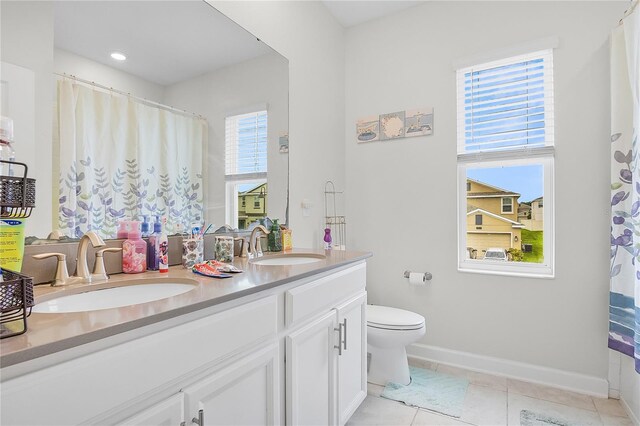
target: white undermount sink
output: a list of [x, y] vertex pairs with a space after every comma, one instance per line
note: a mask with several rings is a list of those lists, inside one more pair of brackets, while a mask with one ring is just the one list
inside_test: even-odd
[[288, 254], [274, 255], [270, 255], [250, 260], [249, 263], [256, 265], [284, 266], [305, 264], [317, 262], [326, 259], [326, 255], [311, 253], [286, 253]]
[[39, 313], [60, 313], [81, 312], [115, 308], [146, 303], [179, 295], [194, 289], [196, 285], [180, 282], [164, 281], [159, 283], [151, 283], [123, 285], [113, 287], [89, 290], [75, 294], [65, 295], [38, 303], [32, 308], [32, 312]]

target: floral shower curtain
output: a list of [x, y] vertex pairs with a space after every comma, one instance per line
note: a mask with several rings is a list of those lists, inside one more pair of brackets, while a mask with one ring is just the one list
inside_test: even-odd
[[207, 140], [208, 125], [204, 119], [173, 112], [144, 104], [129, 97], [103, 91], [64, 79], [58, 82], [58, 131], [60, 151], [59, 201], [58, 218], [59, 228], [69, 237], [78, 237], [91, 229], [105, 238], [115, 238], [117, 222], [124, 219], [140, 220], [143, 215], [156, 216], [167, 216], [169, 233], [177, 223], [186, 224], [203, 219], [203, 194], [202, 169]]
[[611, 204], [612, 208], [611, 243], [609, 347], [634, 358], [636, 371], [640, 374], [640, 164], [638, 135], [640, 127], [640, 12], [637, 10], [622, 20], [621, 25], [611, 33], [611, 111], [612, 193]]

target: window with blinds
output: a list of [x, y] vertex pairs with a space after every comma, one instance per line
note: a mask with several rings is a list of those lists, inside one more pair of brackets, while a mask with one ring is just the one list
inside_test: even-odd
[[[462, 271], [532, 277], [554, 277], [554, 269], [554, 147], [553, 50], [549, 49], [457, 69], [457, 135], [458, 199], [458, 269]], [[544, 210], [534, 219], [524, 217], [521, 213], [544, 198]], [[508, 253], [507, 259], [497, 260], [489, 254], [497, 251]]]
[[225, 121], [225, 172], [227, 180], [253, 178], [266, 177], [267, 167], [267, 110], [227, 117]]
[[464, 68], [457, 71], [458, 105], [458, 154], [508, 150], [511, 149], [553, 146], [553, 62], [552, 49], [537, 52]]

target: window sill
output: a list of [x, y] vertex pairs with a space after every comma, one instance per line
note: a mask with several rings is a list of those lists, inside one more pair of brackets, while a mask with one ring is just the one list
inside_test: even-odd
[[[465, 261], [458, 264], [458, 272], [490, 275], [494, 275], [518, 277], [526, 278], [547, 279], [555, 279], [555, 274], [552, 267], [547, 265], [534, 266], [524, 265], [504, 265], [505, 262], [468, 261]], [[483, 262], [483, 264], [477, 263]]]

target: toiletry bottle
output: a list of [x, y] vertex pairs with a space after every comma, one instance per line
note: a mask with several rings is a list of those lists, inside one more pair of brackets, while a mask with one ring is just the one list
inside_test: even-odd
[[148, 222], [149, 216], [145, 215], [144, 214], [143, 219], [141, 226], [141, 236], [144, 238], [149, 237], [150, 233], [150, 223]]
[[[0, 116], [0, 160], [7, 161], [15, 161], [15, 153], [13, 145], [14, 142], [13, 137], [13, 121], [11, 118]], [[0, 175], [9, 176], [13, 176], [14, 172], [12, 165], [5, 163], [0, 163]]]
[[163, 216], [162, 221], [161, 232], [158, 241], [158, 248], [156, 254], [158, 258], [159, 272], [162, 273], [169, 273], [168, 248], [168, 236], [166, 230], [167, 218]]
[[329, 228], [325, 228], [324, 233], [325, 231], [324, 239], [323, 239], [325, 243], [325, 249], [331, 249], [332, 245], [331, 229]]
[[282, 246], [284, 251], [287, 251], [292, 249], [292, 230], [289, 228], [284, 227], [284, 229], [281, 229], [282, 237]]
[[147, 251], [148, 254], [147, 259], [147, 268], [154, 271], [159, 269], [159, 258], [157, 254], [159, 247], [159, 241], [161, 234], [162, 227], [159, 216], [156, 216], [156, 220], [153, 225], [153, 233], [149, 237], [149, 241]]
[[138, 273], [145, 272], [147, 268], [147, 243], [141, 239], [140, 226], [140, 221], [130, 221], [128, 237], [123, 243], [123, 250], [122, 255], [123, 261], [122, 268], [124, 273]]
[[127, 239], [128, 237], [128, 231], [127, 224], [128, 226], [128, 221], [122, 220], [118, 222], [117, 237], [119, 239]]
[[[13, 162], [15, 159], [15, 153], [13, 145], [13, 120], [7, 117], [0, 116], [0, 160]], [[5, 176], [14, 176], [14, 165], [0, 162], [0, 175]], [[8, 185], [0, 192], [4, 192], [3, 199], [14, 201], [17, 194], [14, 193], [14, 185]], [[0, 216], [5, 217], [11, 217], [12, 207], [0, 207]]]
[[196, 239], [200, 238], [201, 227], [199, 223], [195, 222], [191, 224], [191, 237], [192, 239]]
[[24, 245], [25, 239], [24, 237], [25, 219], [4, 218], [0, 218], [0, 265], [4, 268], [13, 271], [21, 271], [24, 252]]
[[278, 223], [278, 219], [274, 219], [270, 232], [268, 235], [268, 250], [272, 252], [278, 252], [282, 251], [282, 238], [279, 224]]

